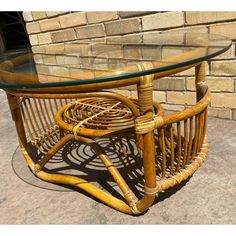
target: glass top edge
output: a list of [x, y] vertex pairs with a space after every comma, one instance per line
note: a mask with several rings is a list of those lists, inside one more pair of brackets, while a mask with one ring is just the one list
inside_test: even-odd
[[[209, 37], [218, 37], [217, 40], [220, 40], [225, 45], [219, 46], [219, 50], [214, 51], [214, 52], [207, 55], [195, 58], [185, 61], [177, 63], [171, 65], [163, 66], [159, 68], [148, 69], [141, 71], [137, 71], [130, 73], [124, 73], [120, 75], [113, 75], [106, 77], [107, 76], [99, 77], [99, 76], [94, 79], [86, 79], [66, 81], [56, 82], [52, 82], [32, 84], [22, 83], [23, 84], [0, 83], [0, 88], [7, 89], [23, 89], [38, 88], [55, 87], [72, 86], [95, 83], [106, 82], [125, 79], [135, 77], [142, 76], [155, 73], [159, 73], [168, 70], [175, 69], [179, 67], [189, 66], [202, 61], [208, 60], [221, 54], [228, 50], [233, 42], [229, 38], [220, 35], [192, 33], [191, 36], [192, 37], [195, 35]], [[168, 32], [164, 33], [160, 33], [159, 35], [181, 35], [180, 33], [173, 33]], [[92, 42], [93, 45], [100, 45], [105, 44], [102, 42]], [[153, 34], [151, 33], [147, 34], [137, 34], [140, 36], [148, 35], [149, 36]], [[113, 44], [112, 42], [108, 42], [107, 46]], [[181, 34], [186, 36], [186, 32]], [[151, 45], [155, 45], [155, 43], [151, 43]], [[89, 40], [88, 43], [92, 43]], [[138, 42], [137, 45], [141, 45]], [[215, 47], [212, 45], [209, 47]], [[74, 43], [70, 43], [70, 45], [72, 44]], [[213, 41], [208, 41], [211, 42]], [[20, 74], [23, 75], [25, 74]]]

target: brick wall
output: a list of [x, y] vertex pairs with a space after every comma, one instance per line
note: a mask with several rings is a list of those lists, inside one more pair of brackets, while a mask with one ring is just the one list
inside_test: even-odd
[[[33, 51], [39, 53], [56, 50], [64, 50], [67, 42], [82, 42], [84, 39], [101, 40], [105, 37], [114, 40], [117, 36], [124, 35], [124, 37], [136, 37], [140, 32], [177, 31], [187, 31], [203, 33], [209, 33], [225, 35], [233, 40], [233, 45], [228, 51], [208, 62], [206, 68], [207, 78], [207, 82], [212, 92], [213, 96], [209, 112], [210, 115], [222, 118], [236, 120], [236, 60], [235, 55], [236, 51], [235, 47], [236, 43], [236, 12], [54, 12], [23, 12], [24, 18], [28, 25], [26, 25]], [[165, 108], [169, 110], [180, 110], [194, 103], [195, 99], [194, 76], [194, 69], [189, 70], [175, 75], [175, 80], [171, 77], [161, 79], [155, 82], [154, 89], [154, 97], [162, 102], [165, 102]], [[59, 58], [39, 58], [40, 66], [41, 71], [48, 70], [46, 65], [53, 62], [60, 64]], [[120, 92], [131, 95], [136, 94], [134, 85], [129, 87], [120, 88]]]

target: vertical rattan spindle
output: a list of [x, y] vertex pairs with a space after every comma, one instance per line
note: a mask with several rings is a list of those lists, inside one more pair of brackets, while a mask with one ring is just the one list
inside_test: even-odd
[[[139, 124], [142, 130], [143, 142], [143, 164], [144, 168], [145, 188], [145, 193], [143, 198], [137, 203], [137, 209], [142, 212], [150, 207], [153, 202], [155, 198], [156, 192], [156, 177], [155, 154], [154, 131], [154, 122], [152, 128], [153, 116], [153, 81], [154, 75], [149, 75], [140, 77], [140, 82], [137, 87], [138, 91], [138, 95], [139, 105], [141, 116], [139, 120]], [[145, 70], [146, 65], [143, 65]]]

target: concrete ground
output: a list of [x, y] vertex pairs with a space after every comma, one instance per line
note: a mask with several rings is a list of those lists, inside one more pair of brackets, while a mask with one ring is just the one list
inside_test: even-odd
[[14, 153], [18, 145], [15, 129], [10, 114], [4, 93], [0, 89], [0, 196], [0, 224], [236, 224], [236, 185], [236, 122], [214, 118], [210, 118], [208, 130], [210, 148], [208, 157], [206, 161], [192, 177], [182, 185], [169, 190], [164, 193], [159, 194], [156, 202], [146, 213], [140, 216], [129, 216], [112, 209], [88, 196], [79, 191], [54, 191], [33, 186], [20, 179], [13, 170], [11, 162]]

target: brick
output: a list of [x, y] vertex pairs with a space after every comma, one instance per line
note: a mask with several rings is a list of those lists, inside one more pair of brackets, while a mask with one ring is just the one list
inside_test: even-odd
[[93, 71], [89, 70], [85, 71], [85, 67], [83, 67], [83, 69], [78, 68], [80, 67], [76, 68], [72, 67], [74, 68], [70, 68], [70, 78], [83, 79], [96, 79], [96, 76], [95, 76]]
[[115, 36], [106, 37], [106, 41], [109, 43], [141, 43], [142, 41], [142, 36], [137, 34], [133, 34], [131, 35]]
[[154, 82], [153, 86], [154, 90], [165, 90], [163, 91], [169, 90], [180, 91], [185, 90], [185, 82], [184, 78], [179, 79], [175, 78], [161, 78], [163, 79], [158, 79], [158, 80]]
[[234, 59], [235, 57], [235, 49], [236, 51], [235, 43], [233, 43], [231, 47], [225, 52], [216, 57], [215, 57], [211, 60], [226, 59]]
[[232, 119], [235, 120], [236, 120], [236, 109], [233, 109], [232, 112]]
[[116, 90], [114, 91], [124, 96], [131, 96], [131, 92], [128, 90]]
[[[194, 76], [195, 74], [195, 67], [191, 67], [193, 68], [188, 69], [178, 73], [178, 74], [175, 75], [177, 76]], [[205, 63], [205, 74], [208, 75], [210, 74], [209, 69], [210, 71], [209, 67], [209, 64], [207, 63]]]
[[148, 33], [143, 35], [143, 42], [146, 43], [153, 43], [157, 45], [170, 44], [183, 44], [185, 42], [185, 38], [184, 35], [176, 34], [172, 34], [171, 37], [167, 37], [164, 35], [160, 34], [160, 30], [159, 32], [153, 31], [155, 32], [148, 32]]
[[38, 74], [49, 74], [49, 69], [47, 65], [38, 64], [37, 66], [36, 64], [36, 70]]
[[59, 76], [69, 76], [69, 69], [64, 67], [58, 66], [49, 66], [49, 71], [50, 75]]
[[236, 108], [236, 94], [234, 93], [212, 93], [212, 99], [211, 104], [213, 107], [217, 107], [232, 108]]
[[96, 24], [98, 25], [93, 25], [82, 27], [76, 28], [76, 30], [77, 38], [79, 39], [92, 38], [101, 37], [105, 36], [105, 32], [104, 28], [102, 24]]
[[44, 54], [43, 59], [44, 64], [55, 65], [57, 64], [56, 57], [53, 55], [45, 55]]
[[142, 59], [142, 51], [140, 47], [135, 45], [131, 45], [133, 46], [124, 46], [123, 49], [123, 54], [125, 59]]
[[232, 23], [227, 23], [214, 25], [209, 27], [210, 33], [213, 34], [218, 34], [228, 37], [233, 40], [236, 39], [236, 29], [235, 31], [236, 26], [236, 22]]
[[92, 63], [92, 68], [96, 70], [107, 70], [107, 59], [105, 58], [95, 58], [93, 59], [91, 65]]
[[76, 13], [72, 13], [60, 16], [59, 19], [60, 23], [62, 28], [67, 28], [77, 26], [85, 25], [87, 22], [85, 12], [74, 12]]
[[153, 91], [153, 100], [160, 102], [166, 102], [166, 92], [160, 91]]
[[118, 19], [118, 17], [119, 17], [117, 12], [115, 11], [94, 11], [92, 12], [86, 12], [87, 18], [89, 24], [104, 22], [112, 20]]
[[118, 59], [108, 59], [108, 64], [109, 68], [118, 68], [127, 66], [128, 62], [127, 64], [127, 61], [120, 58], [116, 58]]
[[211, 71], [210, 71], [212, 75], [230, 75], [235, 76], [236, 74], [236, 60], [229, 60], [225, 61], [219, 61], [211, 62]]
[[47, 44], [52, 43], [51, 34], [49, 33], [43, 33], [45, 34], [40, 34], [38, 35], [39, 43], [40, 44]]
[[96, 45], [92, 45], [91, 51], [93, 56], [97, 56], [105, 58], [121, 58], [123, 57], [123, 53], [122, 49], [120, 45], [110, 45], [98, 44], [94, 44]]
[[156, 59], [154, 60], [158, 60], [160, 59], [162, 55], [161, 48], [157, 46], [147, 45], [146, 46], [142, 46], [141, 49], [142, 54], [142, 58], [146, 60], [151, 60], [149, 59], [153, 60]]
[[194, 76], [195, 74], [195, 67], [193, 67], [191, 68], [178, 73], [177, 76]]
[[76, 41], [76, 43], [71, 43], [65, 44], [65, 52], [68, 53], [78, 53], [84, 56], [89, 56], [90, 54], [90, 50], [91, 50], [89, 45], [80, 43], [79, 45]]
[[[106, 38], [105, 37], [101, 38], [92, 38], [88, 40], [91, 40], [91, 42], [102, 43], [106, 43]], [[84, 39], [83, 38], [83, 40], [84, 40]]]
[[58, 55], [60, 56], [56, 56], [56, 58], [57, 64], [62, 65], [75, 65], [79, 64], [79, 58], [75, 56], [70, 56]]
[[210, 11], [212, 12], [186, 12], [186, 23], [189, 24], [200, 24], [205, 23], [216, 22], [220, 21], [236, 19], [236, 12], [214, 12]]
[[[207, 77], [206, 81], [208, 86], [211, 91], [218, 92], [233, 92], [234, 90], [234, 80], [229, 78]], [[186, 84], [187, 90], [190, 90], [195, 91], [195, 79], [193, 78], [187, 78], [186, 80]]]
[[43, 32], [48, 31], [56, 30], [61, 28], [60, 23], [58, 18], [54, 18], [52, 19], [48, 19], [40, 21], [39, 22], [41, 31]]
[[108, 35], [118, 35], [132, 33], [139, 32], [141, 31], [141, 27], [140, 20], [138, 19], [130, 19], [128, 20], [122, 20], [113, 22], [105, 23], [106, 33]]
[[[87, 44], [92, 42], [92, 39], [78, 39], [74, 41], [73, 42], [73, 43], [80, 44], [85, 44], [83, 43]], [[95, 37], [94, 39], [96, 39]], [[71, 43], [70, 41], [69, 43]], [[99, 39], [99, 38], [98, 37], [98, 39]]]
[[124, 56], [127, 60], [127, 58], [134, 59], [143, 59], [147, 60], [152, 59], [160, 59], [161, 57], [161, 52], [160, 47], [149, 45], [141, 45], [138, 46], [134, 45], [129, 45], [129, 43], [126, 47], [126, 45], [123, 46]]
[[38, 36], [36, 35], [29, 35], [30, 44], [33, 46], [34, 45], [38, 45], [39, 43]]
[[171, 28], [184, 25], [184, 13], [182, 12], [169, 12], [165, 13], [158, 13], [154, 15], [146, 16], [145, 15], [142, 19], [143, 31], [157, 29]]
[[162, 59], [168, 59], [174, 56], [177, 56], [183, 54], [183, 52], [187, 49], [179, 47], [178, 48], [174, 47], [164, 46], [162, 48]]
[[[184, 35], [185, 39], [185, 44], [189, 45], [194, 44], [205, 45], [209, 45], [205, 42], [208, 40], [206, 34], [205, 36], [200, 35], [192, 34], [190, 30], [190, 33], [187, 33]], [[217, 42], [214, 42], [214, 44], [218, 44], [216, 45], [222, 47], [222, 44], [223, 43], [215, 41]], [[209, 53], [211, 54], [213, 50], [217, 51], [217, 49], [215, 48], [211, 49]], [[211, 41], [210, 45], [212, 46], [214, 38], [213, 40], [212, 38], [210, 39]], [[205, 53], [206, 53], [205, 49], [204, 52]], [[221, 39], [223, 38], [221, 37], [220, 37]], [[224, 42], [225, 47], [226, 46]], [[207, 32], [208, 34], [208, 31]], [[194, 47], [193, 48], [194, 50]], [[203, 49], [202, 50], [203, 52]]]
[[166, 112], [167, 111], [180, 111], [184, 110], [185, 106], [172, 104], [162, 104], [162, 105]]
[[45, 47], [45, 53], [54, 54], [61, 54], [65, 52], [65, 45], [63, 44], [51, 44], [53, 45], [49, 45]]
[[42, 64], [43, 63], [43, 59], [42, 55], [38, 54], [35, 54], [33, 55], [34, 61], [36, 64]]
[[[73, 79], [77, 79], [79, 78], [79, 74], [81, 73], [85, 74], [83, 69], [77, 68], [71, 68], [70, 66], [69, 70], [70, 74], [70, 78]], [[85, 79], [89, 78], [87, 79], [93, 78], [93, 76], [92, 71], [90, 75], [92, 76], [90, 76], [88, 75], [88, 71], [86, 74], [87, 76], [83, 78]]]
[[225, 119], [231, 119], [231, 109], [219, 108], [215, 108], [209, 107], [208, 110], [208, 115], [212, 117], [215, 117]]
[[28, 23], [27, 22], [26, 27], [28, 34], [31, 34], [40, 32], [40, 30], [39, 23], [37, 22], [31, 22], [33, 23]]
[[32, 52], [35, 53], [45, 53], [45, 47], [43, 46], [32, 46]]
[[67, 13], [66, 11], [47, 11], [46, 13], [47, 17], [52, 17], [60, 15]]
[[46, 12], [44, 11], [32, 11], [31, 13], [34, 20], [38, 20], [41, 19], [46, 18]]
[[192, 105], [196, 103], [196, 94], [193, 92], [169, 92], [168, 90], [167, 95], [167, 101], [168, 103], [184, 105]]
[[191, 26], [193, 27], [189, 27], [179, 28], [169, 29], [164, 32], [168, 32], [166, 33], [170, 32], [179, 33], [179, 32], [192, 33], [208, 33], [208, 29], [207, 26]]
[[149, 14], [153, 14], [155, 12], [147, 11], [121, 11], [120, 10], [119, 15], [121, 18], [126, 18], [140, 16]]
[[[191, 78], [190, 77], [186, 78], [186, 90], [195, 91], [196, 91], [195, 82], [195, 78]], [[210, 78], [205, 79], [207, 80], [208, 83], [208, 79]]]
[[23, 13], [23, 17], [26, 22], [33, 21], [33, 17], [32, 16], [31, 11], [24, 11]]
[[64, 30], [58, 31], [51, 33], [52, 38], [52, 42], [54, 43], [57, 42], [61, 42], [68, 41], [76, 39], [76, 37], [74, 29], [68, 29]]

